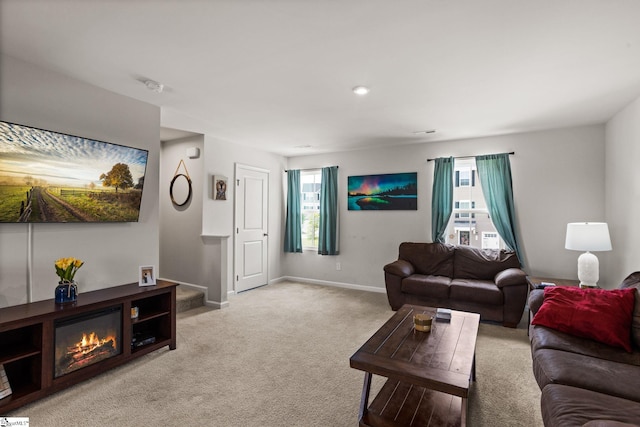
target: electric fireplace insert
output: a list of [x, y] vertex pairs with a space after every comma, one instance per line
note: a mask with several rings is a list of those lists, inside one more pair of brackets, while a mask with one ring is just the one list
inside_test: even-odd
[[121, 339], [122, 335], [122, 309], [120, 305], [110, 308], [69, 318], [65, 318], [55, 322], [55, 346], [54, 379], [122, 353]]

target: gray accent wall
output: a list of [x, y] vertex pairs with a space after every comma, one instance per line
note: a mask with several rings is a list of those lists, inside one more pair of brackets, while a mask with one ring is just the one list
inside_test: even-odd
[[[54, 266], [55, 259], [72, 256], [84, 260], [85, 264], [76, 275], [80, 293], [138, 281], [139, 266], [159, 264], [158, 230], [158, 195], [160, 111], [158, 107], [116, 94], [60, 74], [2, 55], [0, 59], [0, 119], [55, 131], [150, 150], [139, 223], [88, 224], [32, 224], [32, 287], [33, 301], [53, 298], [57, 281]], [[28, 224], [0, 224], [0, 308], [27, 302]]]

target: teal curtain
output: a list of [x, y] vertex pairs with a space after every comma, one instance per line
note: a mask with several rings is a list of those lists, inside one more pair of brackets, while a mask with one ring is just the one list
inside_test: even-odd
[[432, 194], [432, 241], [435, 242], [445, 243], [444, 235], [453, 209], [453, 180], [454, 158], [450, 157], [447, 158], [439, 158], [435, 159], [434, 176]]
[[492, 221], [496, 229], [506, 244], [511, 250], [515, 251], [522, 266], [523, 260], [515, 228], [515, 214], [512, 185], [512, 177], [510, 165], [509, 153], [486, 155], [476, 157], [476, 164], [481, 185], [489, 213]]
[[285, 225], [284, 252], [302, 252], [301, 211], [301, 205], [300, 170], [289, 170], [287, 173], [287, 200]]
[[337, 237], [338, 233], [338, 166], [322, 168], [321, 175], [320, 208], [318, 253], [322, 255], [338, 255], [338, 241]]

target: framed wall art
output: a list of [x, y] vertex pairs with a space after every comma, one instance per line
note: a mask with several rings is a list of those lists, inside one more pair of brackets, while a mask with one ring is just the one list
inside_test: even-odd
[[381, 174], [376, 175], [348, 176], [348, 210], [417, 210], [417, 172], [409, 173]]
[[213, 195], [214, 200], [226, 200], [227, 185], [228, 179], [224, 176], [215, 175], [213, 178]]

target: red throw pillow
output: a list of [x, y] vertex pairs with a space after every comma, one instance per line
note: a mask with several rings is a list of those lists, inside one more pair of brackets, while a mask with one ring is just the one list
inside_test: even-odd
[[632, 318], [634, 309], [635, 288], [610, 290], [598, 289], [583, 289], [575, 287], [545, 287], [543, 303], [531, 322], [534, 325], [541, 325], [574, 335], [595, 340], [609, 345], [624, 348], [628, 353], [632, 351], [630, 342]]

